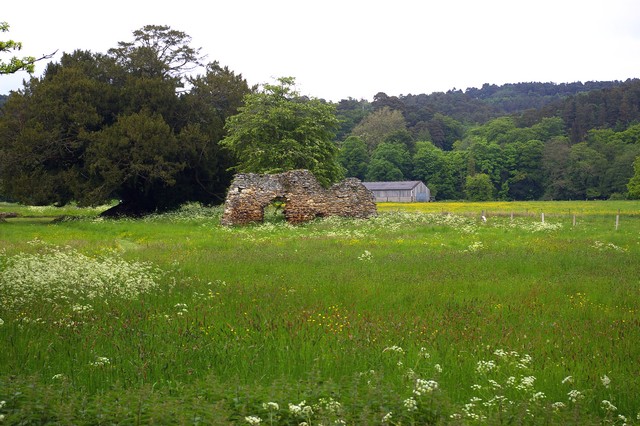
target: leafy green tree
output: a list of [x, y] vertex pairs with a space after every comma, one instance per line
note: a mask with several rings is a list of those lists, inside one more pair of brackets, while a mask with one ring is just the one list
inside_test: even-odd
[[364, 118], [352, 131], [351, 135], [359, 137], [363, 139], [367, 145], [369, 152], [373, 152], [376, 147], [385, 140], [385, 138], [395, 132], [407, 130], [405, 119], [400, 111], [391, 109], [386, 106], [375, 111]]
[[[395, 178], [394, 180], [400, 180], [412, 178], [412, 163], [411, 156], [406, 146], [401, 143], [383, 142], [378, 145], [372, 154], [371, 159], [371, 164], [373, 164], [374, 160], [384, 160], [386, 164], [392, 164], [394, 168], [400, 171], [400, 176]], [[382, 163], [378, 162], [378, 168]], [[397, 174], [394, 170], [394, 175], [398, 175]]]
[[73, 200], [76, 182], [82, 180], [85, 161], [84, 155], [88, 142], [86, 135], [112, 123], [110, 106], [118, 99], [108, 81], [109, 60], [103, 56], [77, 50], [72, 54], [63, 55], [61, 64], [47, 66], [44, 76], [40, 79], [32, 79], [26, 83], [24, 90], [13, 92], [4, 108], [5, 113], [0, 118], [0, 174], [4, 193], [19, 201], [32, 204], [65, 204]]
[[182, 31], [174, 30], [168, 26], [158, 25], [147, 25], [142, 28], [133, 32], [134, 40], [130, 42], [118, 42], [118, 47], [109, 50], [109, 54], [115, 58], [130, 74], [141, 77], [160, 77], [164, 79], [182, 79], [185, 74], [203, 65], [201, 61], [205, 58], [200, 53], [200, 48], [190, 47], [191, 37]]
[[384, 181], [382, 182], [391, 181], [402, 181], [404, 177], [402, 171], [393, 163], [383, 158], [374, 158], [370, 163], [367, 171], [366, 180], [371, 182]]
[[569, 190], [573, 199], [587, 199], [602, 198], [601, 180], [606, 164], [606, 159], [603, 155], [593, 148], [589, 147], [587, 143], [583, 142], [572, 146], [567, 165], [567, 175], [569, 183]]
[[640, 156], [635, 159], [633, 164], [634, 174], [627, 184], [629, 198], [636, 199], [640, 199]]
[[509, 144], [504, 147], [504, 153], [509, 176], [502, 184], [503, 192], [502, 197], [507, 199], [516, 200], [535, 200], [541, 197], [544, 192], [544, 177], [541, 170], [544, 147], [544, 144], [538, 140], [532, 140], [525, 142], [518, 142]]
[[338, 123], [335, 113], [335, 106], [323, 102], [317, 99], [301, 97], [293, 88], [296, 79], [290, 77], [278, 78], [278, 84], [264, 84], [263, 90], [246, 95], [238, 114], [228, 119], [225, 126], [227, 133], [221, 144], [231, 151], [238, 163], [233, 169], [239, 172], [274, 173], [297, 169], [308, 169], [314, 174], [320, 183], [326, 186], [340, 179], [343, 175], [343, 170], [337, 159], [338, 147], [332, 142]]
[[472, 201], [488, 201], [493, 199], [494, 195], [494, 187], [489, 176], [483, 173], [482, 173], [466, 177], [465, 191], [467, 200]]
[[[64, 54], [60, 62], [48, 65], [42, 78], [32, 78], [22, 90], [11, 93], [0, 117], [0, 179], [3, 195], [30, 204], [64, 204], [74, 200], [84, 204], [96, 204], [117, 199], [122, 203], [108, 214], [142, 214], [159, 209], [167, 209], [189, 200], [212, 203], [221, 202], [231, 177], [228, 170], [233, 164], [228, 154], [218, 145], [224, 134], [224, 124], [228, 117], [237, 113], [244, 97], [250, 90], [244, 79], [216, 63], [209, 64], [205, 74], [190, 78], [190, 92], [181, 94], [177, 92], [182, 77], [171, 75], [172, 71], [142, 75], [119, 57], [76, 50], [73, 54]], [[172, 70], [176, 67], [165, 66], [157, 70]]]
[[244, 96], [252, 92], [242, 74], [236, 74], [227, 67], [221, 67], [217, 61], [207, 65], [205, 74], [189, 78], [190, 91], [180, 97], [182, 102], [181, 109], [184, 123], [180, 122], [180, 132], [177, 136], [181, 148], [180, 153], [182, 160], [189, 165], [177, 177], [177, 186], [180, 190], [180, 195], [192, 200], [208, 200], [212, 198], [220, 202], [224, 200], [224, 196], [232, 177], [230, 170], [234, 163], [228, 151], [219, 144], [226, 134], [224, 126], [228, 118], [236, 114], [243, 103]]
[[545, 190], [542, 198], [549, 200], [567, 200], [571, 198], [569, 186], [569, 179], [567, 175], [567, 167], [571, 150], [568, 137], [560, 137], [558, 138], [553, 138], [546, 143], [543, 150], [542, 163], [542, 168]]
[[338, 140], [343, 140], [350, 135], [354, 127], [364, 119], [367, 115], [371, 113], [373, 108], [367, 100], [358, 100], [351, 98], [340, 100], [336, 106], [336, 114], [340, 124], [339, 130], [337, 131], [336, 138]]
[[486, 174], [490, 176], [491, 180], [496, 188], [499, 188], [502, 184], [504, 176], [508, 174], [506, 166], [506, 161], [503, 148], [495, 142], [488, 142], [484, 139], [475, 139], [472, 143], [468, 150], [469, 154], [469, 174], [472, 175], [476, 173]]
[[437, 197], [447, 190], [445, 187], [449, 176], [448, 165], [446, 161], [444, 152], [429, 142], [417, 142], [417, 151], [413, 158], [414, 170], [414, 176], [425, 183], [429, 187], [432, 196]]
[[461, 123], [454, 119], [445, 115], [438, 113], [437, 112], [427, 124], [427, 126], [431, 140], [435, 146], [440, 148], [445, 151], [450, 151], [453, 147], [454, 142], [462, 138], [463, 136], [463, 128]]
[[123, 207], [124, 213], [135, 214], [164, 208], [164, 200], [157, 196], [165, 188], [175, 185], [177, 174], [185, 168], [187, 164], [176, 161], [180, 149], [177, 140], [169, 126], [160, 115], [143, 112], [119, 117], [115, 124], [101, 131], [92, 133], [90, 137], [91, 143], [86, 153], [89, 175], [89, 179], [84, 190], [79, 192], [79, 201], [84, 204], [96, 204], [105, 200], [114, 199], [124, 200]]
[[[38, 61], [51, 58], [56, 52], [52, 53], [37, 59], [32, 56], [27, 56], [20, 58], [14, 56], [10, 58], [8, 62], [0, 61], [0, 74], [12, 74], [22, 70], [26, 71], [29, 73], [33, 73], [35, 69], [35, 63]], [[0, 53], [7, 53], [22, 50], [22, 43], [13, 40], [1, 41], [0, 39]], [[7, 22], [0, 22], [0, 33], [8, 32], [10, 27]]]
[[350, 177], [355, 177], [361, 180], [364, 180], [366, 175], [368, 162], [369, 162], [369, 154], [366, 146], [363, 140], [354, 136], [349, 136], [342, 144], [338, 156], [338, 160], [345, 170], [345, 176]]
[[409, 131], [405, 130], [398, 130], [389, 134], [384, 138], [383, 142], [392, 143], [402, 144], [406, 147], [410, 154], [414, 154], [416, 150], [416, 145], [412, 135]]

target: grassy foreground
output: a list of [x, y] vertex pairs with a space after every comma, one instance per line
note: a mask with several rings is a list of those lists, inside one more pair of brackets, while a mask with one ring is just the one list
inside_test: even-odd
[[[0, 223], [0, 417], [5, 424], [272, 424], [284, 425], [385, 424], [640, 424], [640, 202], [567, 203], [485, 204], [440, 203], [379, 205], [380, 217], [368, 221], [326, 219], [293, 228], [275, 217], [260, 227], [226, 228], [219, 226], [220, 210], [188, 206], [178, 212], [137, 221], [102, 221], [89, 212], [79, 219], [56, 222], [21, 217]], [[0, 206], [0, 211], [11, 211], [13, 206]]]

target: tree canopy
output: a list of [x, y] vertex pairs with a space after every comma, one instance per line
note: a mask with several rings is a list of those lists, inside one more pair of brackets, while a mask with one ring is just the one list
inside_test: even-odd
[[[180, 66], [196, 49], [186, 48], [184, 44], [188, 37], [164, 27], [147, 27], [135, 33], [140, 42], [122, 43], [117, 51], [107, 54], [78, 51], [64, 55], [59, 63], [49, 63], [42, 78], [32, 78], [23, 89], [10, 95], [0, 116], [0, 181], [4, 197], [32, 204], [64, 204], [74, 200], [84, 205], [95, 205], [116, 199], [122, 201], [112, 214], [142, 214], [172, 207], [189, 200], [213, 203], [222, 201], [231, 177], [227, 170], [233, 165], [218, 144], [224, 135], [224, 121], [236, 112], [249, 88], [244, 78], [214, 62], [205, 67], [205, 74], [189, 77], [191, 91], [180, 94], [177, 89], [183, 86], [187, 76], [180, 74]], [[182, 52], [164, 56], [158, 52]]]
[[338, 124], [335, 112], [335, 106], [317, 99], [302, 97], [294, 88], [295, 79], [291, 77], [278, 78], [277, 84], [264, 84], [262, 90], [245, 95], [243, 106], [239, 108], [238, 114], [229, 118], [226, 123], [227, 135], [221, 142], [233, 155], [237, 162], [233, 169], [238, 172], [275, 173], [296, 169], [308, 169], [314, 174], [320, 183], [326, 186], [340, 179], [343, 175], [343, 169], [338, 160], [338, 149], [333, 140]]

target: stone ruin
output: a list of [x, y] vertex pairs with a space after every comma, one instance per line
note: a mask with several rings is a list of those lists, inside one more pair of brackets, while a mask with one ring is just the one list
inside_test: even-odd
[[309, 170], [296, 170], [278, 174], [263, 174], [245, 173], [236, 175], [227, 194], [224, 211], [221, 222], [224, 225], [240, 225], [258, 222], [263, 222], [265, 208], [275, 201], [284, 201], [283, 213], [288, 223], [297, 224], [312, 220], [319, 217], [337, 216], [359, 218], [368, 218], [377, 215], [373, 194], [356, 178], [348, 178], [327, 189], [323, 188]]

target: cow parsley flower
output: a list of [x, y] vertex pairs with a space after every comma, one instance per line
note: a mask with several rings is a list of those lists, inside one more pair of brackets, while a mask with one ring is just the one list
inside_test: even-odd
[[479, 373], [487, 373], [496, 369], [498, 367], [497, 366], [494, 361], [490, 360], [491, 361], [485, 361], [481, 360], [477, 362], [476, 371]]
[[431, 380], [427, 380], [418, 378], [415, 383], [413, 392], [416, 396], [420, 396], [425, 394], [430, 393], [438, 389], [438, 382]]
[[407, 411], [416, 411], [417, 409], [417, 404], [416, 400], [412, 397], [409, 398], [404, 400], [403, 404]]
[[606, 375], [605, 375], [601, 377], [601, 381], [603, 385], [605, 388], [609, 388], [611, 382], [610, 378]]
[[263, 420], [259, 417], [255, 416], [246, 416], [245, 419], [245, 421], [251, 425], [257, 425], [261, 423], [262, 421]]
[[279, 410], [279, 406], [277, 403], [273, 402], [262, 403], [263, 410], [264, 409], [268, 411], [277, 411]]
[[569, 400], [574, 403], [575, 403], [579, 400], [583, 399], [584, 397], [584, 395], [579, 391], [574, 389], [569, 392], [568, 393]]

